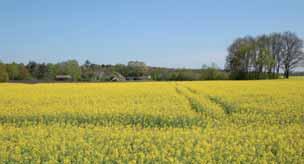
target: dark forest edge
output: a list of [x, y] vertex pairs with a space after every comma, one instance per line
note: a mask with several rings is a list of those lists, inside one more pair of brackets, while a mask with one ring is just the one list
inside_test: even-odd
[[303, 66], [304, 61], [303, 44], [303, 40], [298, 37], [295, 33], [288, 32], [278, 33], [264, 34], [256, 37], [248, 36], [236, 39], [228, 48], [228, 55], [226, 61], [225, 69], [223, 71], [213, 63], [211, 66], [203, 65], [201, 69], [180, 69], [156, 67], [147, 66], [144, 62], [138, 61], [130, 61], [127, 65], [123, 64], [110, 65], [100, 64], [95, 64], [87, 60], [85, 63], [80, 65], [77, 60], [70, 60], [58, 63], [38, 63], [32, 60], [28, 64], [18, 63], [4, 63], [0, 61], [0, 82], [5, 82], [9, 81], [18, 82], [44, 82], [65, 81], [86, 82], [119, 81], [133, 81], [138, 80], [145, 81], [149, 80], [162, 81], [183, 81], [206, 80], [229, 80], [227, 79], [237, 80], [276, 79], [282, 77], [289, 78], [290, 75], [304, 75], [304, 72], [293, 72], [295, 68]]
[[225, 69], [230, 72], [230, 78], [235, 79], [260, 79], [279, 78], [281, 71], [284, 77], [288, 79], [295, 68], [303, 66], [304, 55], [303, 50], [303, 40], [298, 37], [295, 33], [289, 32], [285, 32], [283, 33], [278, 33], [264, 34], [256, 37], [248, 36], [241, 38], [236, 39], [228, 48], [228, 55], [226, 58], [226, 64]]

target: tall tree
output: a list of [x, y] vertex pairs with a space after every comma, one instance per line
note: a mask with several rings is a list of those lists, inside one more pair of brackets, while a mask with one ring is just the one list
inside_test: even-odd
[[255, 67], [255, 50], [254, 52], [255, 41], [253, 37], [247, 36], [248, 37], [240, 38], [236, 39], [228, 49], [228, 53], [229, 53], [226, 59], [226, 69], [230, 71], [232, 76], [232, 78], [239, 79], [244, 79], [248, 78], [248, 73], [249, 73], [252, 66]]
[[282, 67], [284, 71], [284, 74], [285, 78], [289, 78], [290, 73], [292, 72], [294, 68], [295, 68], [304, 60], [303, 45], [303, 40], [302, 40], [294, 33], [288, 32], [284, 32], [282, 38], [283, 47], [282, 60]]
[[269, 35], [271, 42], [271, 52], [275, 61], [274, 68], [273, 66], [273, 71], [276, 75], [277, 76], [279, 75], [281, 64], [282, 66], [282, 57], [283, 49], [282, 34], [280, 33], [273, 33]]
[[257, 54], [255, 59], [256, 61], [257, 71], [257, 77], [258, 79], [263, 78], [271, 78], [273, 69], [275, 66], [276, 61], [275, 60], [275, 55], [273, 54], [272, 47], [272, 40], [270, 36], [266, 35], [260, 35], [262, 36], [258, 36], [255, 43], [256, 44], [255, 49], [255, 50]]

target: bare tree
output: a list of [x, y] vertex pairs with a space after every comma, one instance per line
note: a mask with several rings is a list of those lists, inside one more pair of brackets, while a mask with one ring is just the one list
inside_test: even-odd
[[283, 51], [282, 56], [282, 66], [281, 66], [284, 71], [284, 74], [285, 78], [289, 78], [290, 73], [292, 72], [294, 68], [298, 67], [301, 62], [303, 62], [304, 58], [303, 47], [303, 40], [302, 40], [294, 33], [288, 32], [286, 32], [282, 34]]
[[283, 45], [284, 47], [283, 41], [282, 43], [283, 38], [281, 33], [273, 33], [269, 35], [271, 42], [271, 55], [272, 53], [274, 60], [275, 58], [275, 64], [273, 68], [273, 72], [276, 73], [277, 77], [279, 75], [281, 64], [282, 66], [282, 61]]

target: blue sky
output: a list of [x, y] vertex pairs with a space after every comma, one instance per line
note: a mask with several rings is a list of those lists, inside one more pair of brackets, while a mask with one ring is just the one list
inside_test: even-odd
[[224, 66], [228, 46], [235, 38], [247, 35], [256, 35], [264, 33], [279, 32], [289, 30], [296, 33], [304, 39], [304, 0], [296, 0], [219, 0], [200, 1], [192, 0], [185, 1], [171, 0], [113, 0], [109, 1], [101, 0], [95, 1], [73, 0], [0, 0], [0, 60], [7, 62], [13, 61], [26, 63], [30, 60], [42, 62], [56, 62], [71, 59], [78, 59], [81, 63], [88, 59], [95, 63], [104, 63], [108, 64], [125, 63], [130, 60], [140, 60], [154, 66], [198, 68], [203, 64], [217, 63], [220, 67]]

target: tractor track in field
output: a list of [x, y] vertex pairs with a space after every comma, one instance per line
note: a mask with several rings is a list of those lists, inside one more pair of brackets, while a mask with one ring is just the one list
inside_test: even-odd
[[[186, 98], [189, 104], [191, 110], [198, 114], [199, 115], [205, 117], [203, 118], [209, 117], [213, 117], [214, 113], [213, 115], [212, 110], [208, 109], [203, 105], [195, 98], [191, 96], [186, 94], [185, 91], [181, 91], [184, 89], [187, 91], [189, 90], [185, 87], [181, 85], [176, 84], [176, 92], [180, 95]], [[190, 93], [192, 94], [191, 91]]]
[[[230, 115], [237, 111], [237, 108], [235, 104], [228, 102], [224, 100], [220, 97], [212, 95], [205, 94], [204, 97], [208, 99], [213, 103], [216, 104], [221, 107], [221, 108], [224, 112], [226, 115]], [[179, 93], [186, 97], [189, 101], [192, 107], [195, 111], [200, 112], [205, 111], [203, 110], [199, 110], [197, 109], [199, 106], [199, 109], [203, 109], [203, 106], [196, 100], [186, 95], [180, 91], [179, 92]], [[191, 93], [195, 95], [199, 95], [201, 94], [197, 91], [187, 86], [180, 85], [176, 84], [176, 89], [178, 93], [178, 86], [182, 87], [189, 91]], [[198, 104], [200, 105], [197, 105]]]

